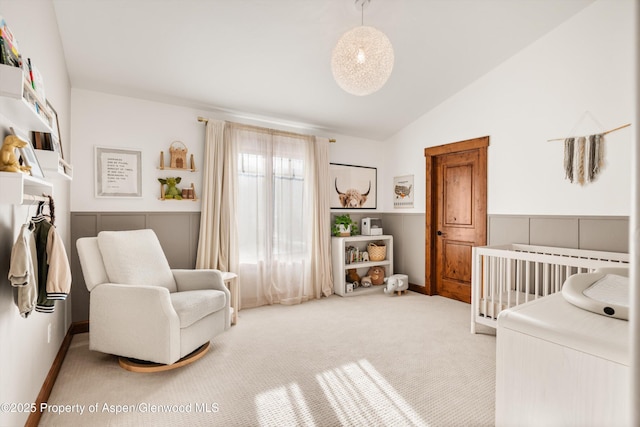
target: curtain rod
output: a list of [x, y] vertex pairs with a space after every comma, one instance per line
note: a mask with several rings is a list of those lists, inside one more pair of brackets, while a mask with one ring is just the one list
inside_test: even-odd
[[[628, 127], [632, 124], [629, 123], [624, 125], [623, 125], [607, 131], [601, 133], [601, 135], [605, 135], [618, 130]], [[556, 141], [563, 141], [567, 139], [568, 138], [554, 138], [556, 139], [551, 139], [547, 140], [547, 142]]]
[[[198, 116], [197, 118], [198, 122], [203, 122], [201, 123], [207, 124], [208, 123], [208, 119], [201, 116]], [[336, 139], [334, 138], [329, 138], [329, 142], [331, 143], [335, 143], [336, 141]]]

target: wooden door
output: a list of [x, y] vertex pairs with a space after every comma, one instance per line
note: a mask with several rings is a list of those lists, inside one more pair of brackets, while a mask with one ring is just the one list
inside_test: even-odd
[[425, 149], [425, 156], [429, 150], [427, 186], [431, 190], [427, 196], [427, 224], [426, 231], [429, 258], [426, 263], [431, 293], [471, 303], [471, 283], [472, 247], [486, 245], [486, 148], [488, 144], [488, 137], [466, 141]]

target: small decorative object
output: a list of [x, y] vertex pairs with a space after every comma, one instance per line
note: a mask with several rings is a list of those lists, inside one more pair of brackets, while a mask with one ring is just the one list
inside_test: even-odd
[[414, 208], [414, 196], [413, 187], [414, 175], [405, 175], [407, 176], [394, 177], [394, 208]]
[[369, 276], [373, 285], [382, 285], [384, 282], [385, 271], [384, 267], [380, 266], [376, 266], [370, 268], [365, 276]]
[[403, 292], [407, 294], [409, 284], [407, 275], [400, 274], [396, 274], [384, 279], [386, 286], [384, 290], [385, 293], [390, 294], [396, 293], [400, 296]]
[[[175, 186], [181, 182], [181, 177], [169, 177], [165, 179], [159, 177], [158, 180], [161, 184], [161, 199], [169, 199], [182, 200], [182, 192]], [[164, 185], [168, 186], [164, 191]]]
[[358, 274], [356, 269], [348, 269], [347, 272], [346, 281], [351, 282], [358, 282], [360, 281], [360, 277]]
[[346, 283], [346, 292], [348, 293], [352, 293], [354, 289], [353, 284], [351, 283]]
[[186, 146], [183, 142], [179, 141], [175, 141], [171, 143], [170, 150], [170, 167], [176, 169], [187, 169], [187, 150]]
[[371, 277], [371, 283], [375, 285], [382, 285], [384, 282], [384, 274], [385, 272], [384, 267], [380, 266], [374, 266], [376, 267], [371, 267], [367, 272], [367, 276]]
[[361, 280], [361, 286], [364, 287], [368, 287], [372, 286], [372, 280], [370, 276], [363, 276]]
[[362, 262], [368, 262], [370, 261], [368, 252], [363, 252], [362, 255]]
[[358, 227], [357, 222], [352, 220], [348, 213], [343, 215], [337, 215], [334, 220], [334, 223], [332, 227], [332, 233], [334, 236], [338, 236], [342, 237], [349, 236], [352, 234], [356, 235], [359, 231]]
[[385, 259], [386, 255], [386, 245], [378, 245], [372, 242], [368, 244], [367, 250], [370, 261], [381, 261]]
[[22, 140], [15, 135], [8, 135], [4, 140], [2, 147], [0, 149], [0, 171], [11, 172], [20, 172], [28, 174], [31, 168], [30, 166], [20, 165], [17, 157], [15, 153], [15, 149], [22, 149], [28, 146], [27, 142]]

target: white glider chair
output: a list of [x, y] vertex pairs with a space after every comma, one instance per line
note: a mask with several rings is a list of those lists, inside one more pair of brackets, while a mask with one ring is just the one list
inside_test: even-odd
[[[87, 287], [90, 292], [90, 349], [120, 356], [120, 366], [133, 371], [144, 371], [144, 365], [123, 358], [132, 358], [157, 364], [153, 370], [162, 370], [184, 365], [201, 357], [208, 349], [210, 340], [230, 327], [230, 294], [223, 282], [221, 274], [218, 270], [199, 270], [171, 269], [156, 235], [152, 229], [126, 231], [102, 231], [95, 237], [79, 238], [76, 243], [80, 262]], [[164, 369], [158, 368], [160, 364], [165, 365]]]

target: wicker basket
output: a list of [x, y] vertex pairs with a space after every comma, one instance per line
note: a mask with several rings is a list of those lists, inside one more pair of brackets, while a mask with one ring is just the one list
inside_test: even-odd
[[377, 245], [374, 243], [369, 243], [367, 249], [367, 253], [368, 251], [370, 261], [381, 261], [385, 259], [386, 257], [386, 246], [384, 245]]

